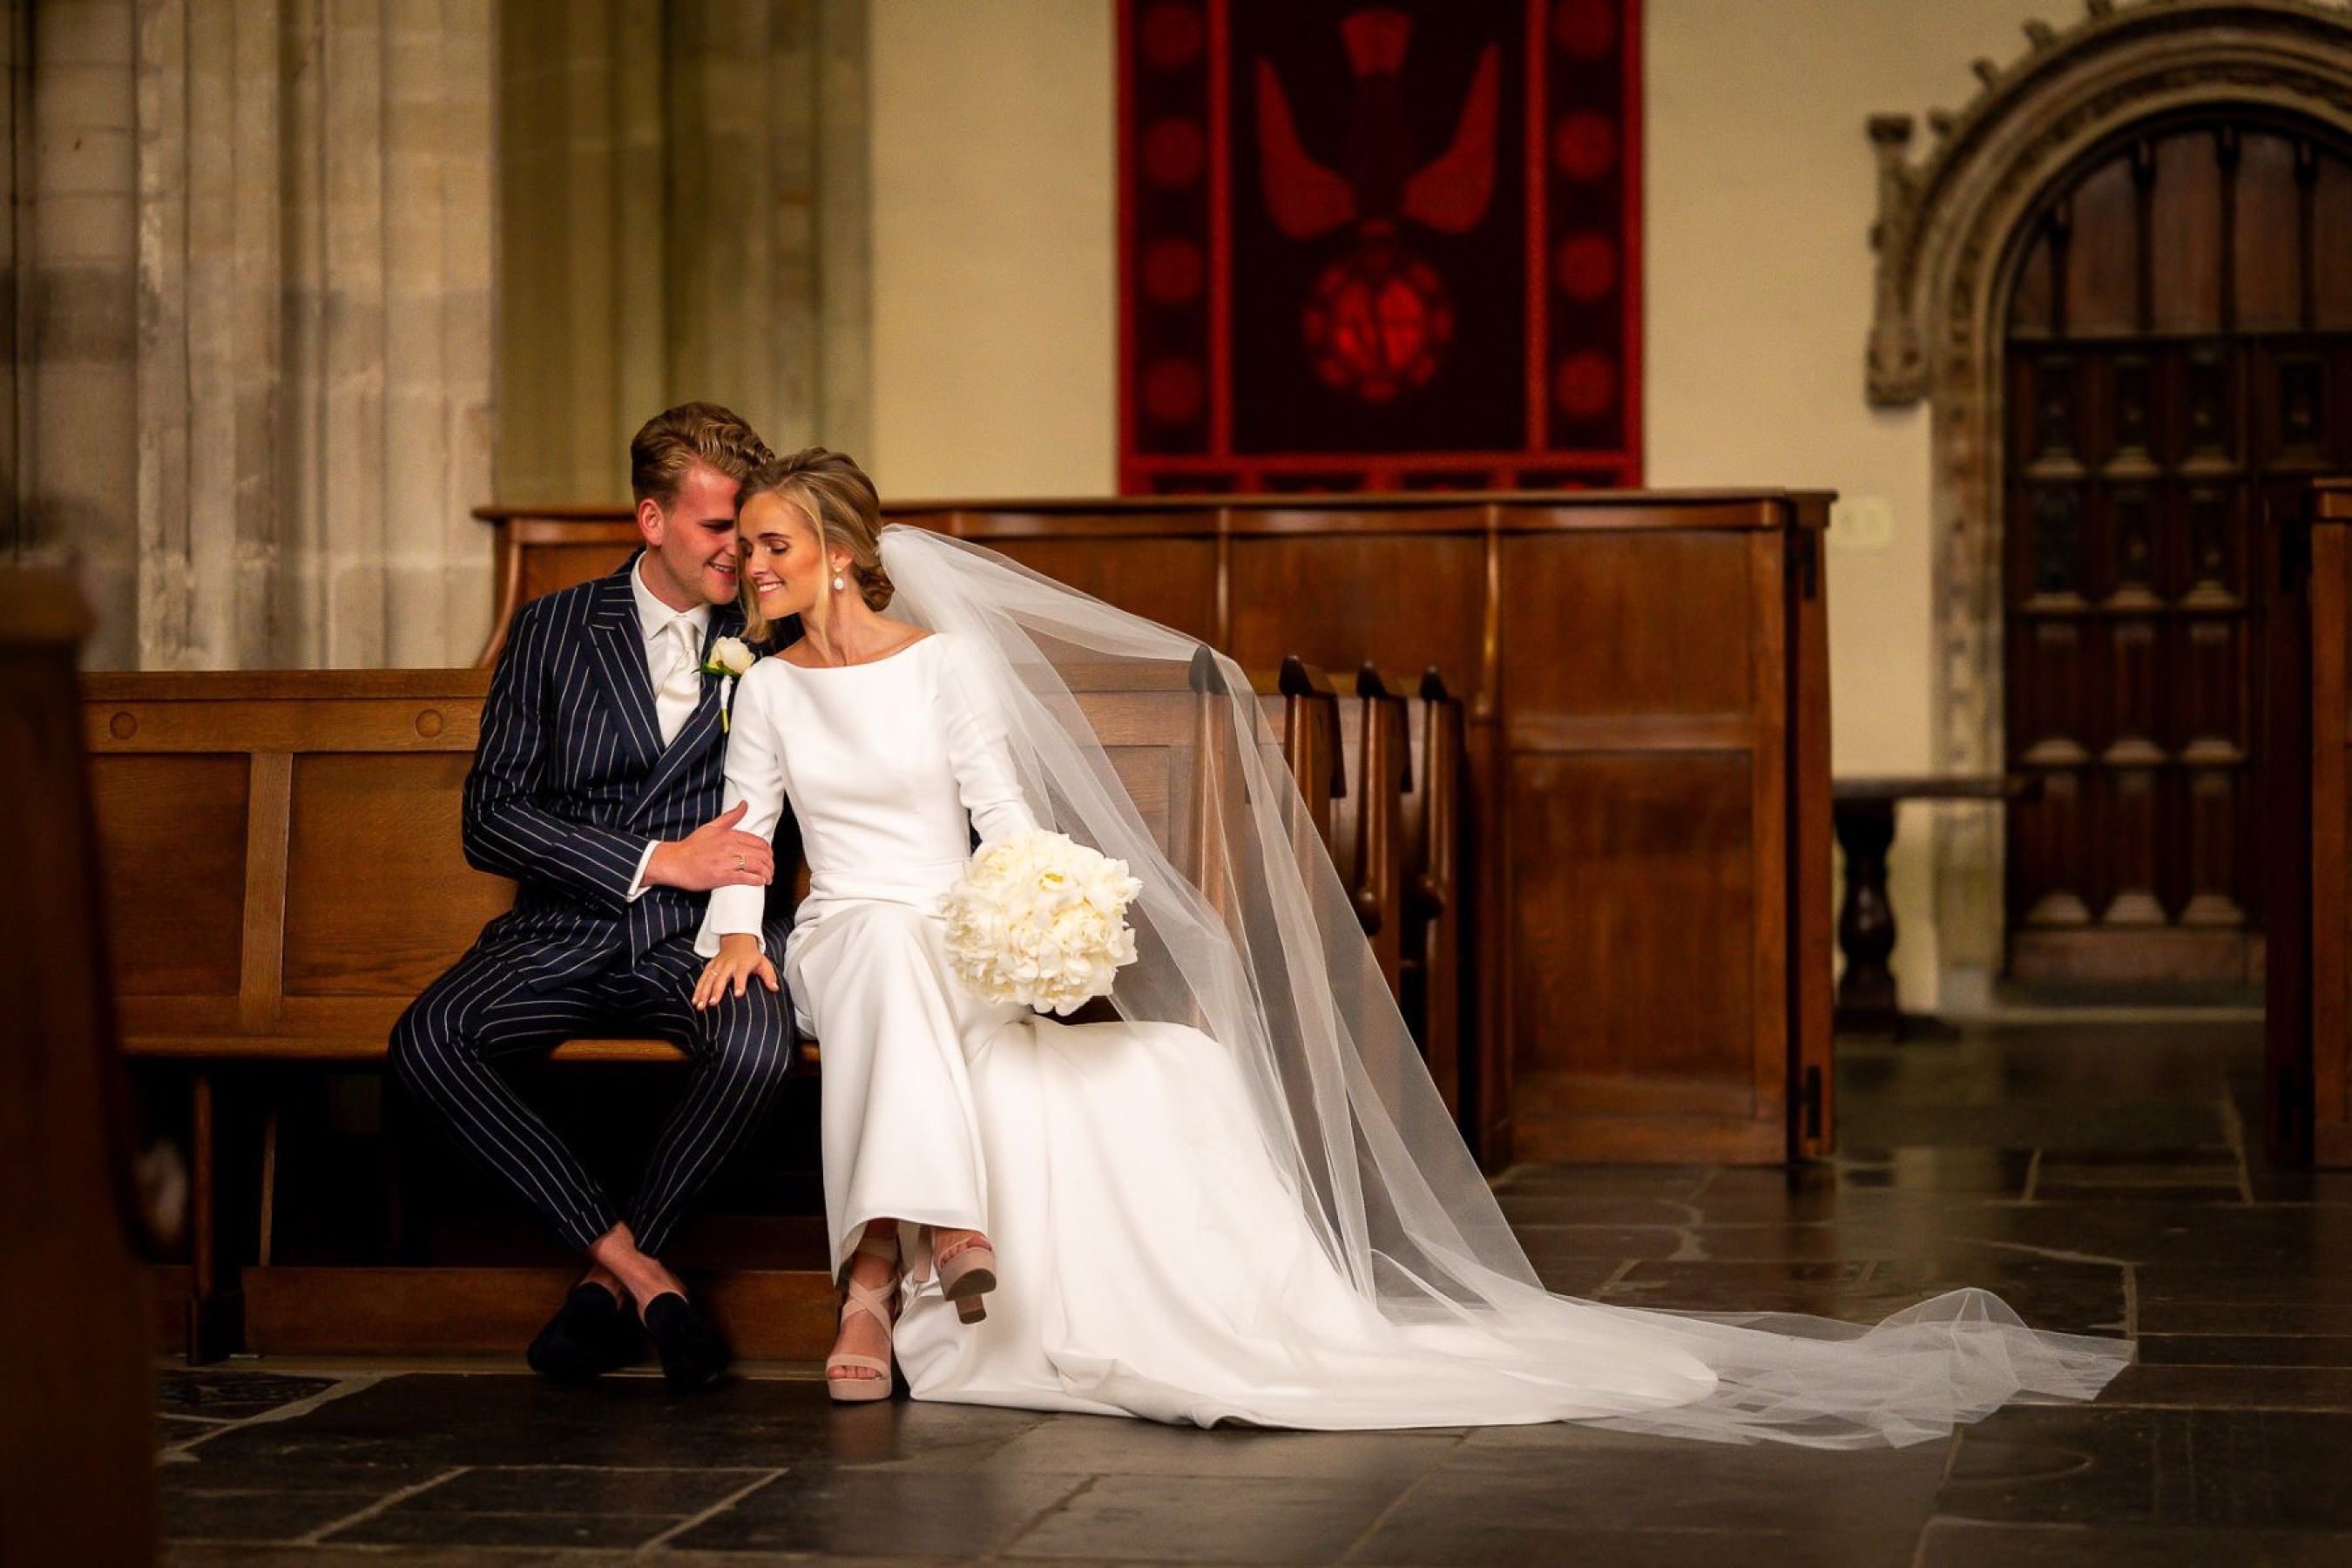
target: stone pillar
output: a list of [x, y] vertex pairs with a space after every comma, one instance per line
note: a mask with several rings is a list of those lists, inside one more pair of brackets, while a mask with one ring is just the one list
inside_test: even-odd
[[138, 663], [141, 593], [137, 542], [134, 281], [137, 212], [134, 144], [133, 7], [131, 0], [47, 0], [35, 10], [9, 5], [13, 89], [12, 196], [14, 454], [15, 551], [18, 560], [74, 560], [99, 623], [83, 656], [93, 668], [127, 668]]
[[648, 410], [633, 405], [662, 383], [660, 8], [653, 4], [597, 0], [561, 5], [543, 0], [503, 0], [500, 9], [499, 193], [502, 289], [499, 342], [499, 494], [516, 500], [610, 500], [626, 496], [625, 441]]
[[422, 665], [467, 662], [483, 636], [488, 607], [487, 542], [467, 513], [490, 489], [491, 255], [491, 0], [139, 0], [139, 509], [142, 576], [140, 662], [156, 668]]
[[866, 442], [866, 22], [861, 0], [502, 0], [499, 496], [512, 501], [625, 500], [625, 440], [646, 415], [688, 397], [731, 405], [780, 447], [822, 439], [856, 453]]

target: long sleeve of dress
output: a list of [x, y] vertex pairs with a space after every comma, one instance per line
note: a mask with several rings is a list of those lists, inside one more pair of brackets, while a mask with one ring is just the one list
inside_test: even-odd
[[1022, 791], [1009, 749], [1003, 719], [994, 704], [955, 673], [955, 649], [948, 648], [938, 693], [949, 756], [955, 772], [960, 796], [983, 844], [1034, 830], [1039, 826]]
[[[782, 814], [784, 794], [780, 737], [766, 700], [768, 665], [762, 662], [740, 679], [727, 737], [722, 812], [744, 802], [749, 806], [736, 829], [771, 841]], [[734, 934], [761, 935], [769, 889], [757, 884], [714, 888], [694, 949], [705, 959], [718, 955], [720, 937]]]

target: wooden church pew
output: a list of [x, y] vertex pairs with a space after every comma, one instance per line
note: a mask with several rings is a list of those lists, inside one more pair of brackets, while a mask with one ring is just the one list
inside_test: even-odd
[[0, 837], [14, 884], [0, 909], [0, 942], [6, 954], [0, 986], [13, 1014], [0, 1045], [0, 1185], [9, 1205], [0, 1220], [0, 1563], [144, 1563], [157, 1559], [159, 1520], [151, 1312], [137, 1261], [177, 1219], [132, 1173], [137, 1145], [107, 996], [110, 955], [124, 956], [104, 924], [76, 692], [78, 654], [93, 624], [71, 576], [59, 571], [0, 570], [0, 783], [9, 800]]
[[1339, 705], [1346, 790], [1334, 807], [1330, 840], [1333, 856], [1391, 993], [1402, 994], [1406, 914], [1405, 799], [1412, 791], [1412, 763], [1404, 700], [1372, 663], [1366, 663], [1359, 670], [1352, 693], [1340, 696]]
[[1472, 861], [1464, 839], [1463, 786], [1465, 780], [1462, 703], [1450, 693], [1439, 670], [1426, 670], [1415, 695], [1405, 703], [1410, 782], [1402, 804], [1405, 890], [1401, 1005], [1448, 1110], [1462, 1119], [1465, 1097], [1462, 1044], [1467, 1030], [1463, 1010], [1470, 994], [1463, 984], [1469, 900], [1465, 896], [1464, 868]]
[[[565, 1280], [561, 1268], [320, 1267], [289, 1264], [274, 1256], [274, 1203], [281, 1182], [275, 1111], [266, 1112], [251, 1219], [255, 1256], [241, 1270], [225, 1258], [223, 1167], [216, 1135], [226, 1095], [271, 1102], [272, 1073], [380, 1062], [397, 1015], [511, 900], [511, 884], [467, 867], [460, 845], [460, 788], [476, 741], [488, 674], [470, 670], [91, 675], [84, 686], [81, 719], [94, 784], [107, 918], [118, 947], [117, 1001], [127, 1056], [177, 1071], [187, 1082], [195, 1200], [185, 1291], [188, 1353], [200, 1360], [236, 1345], [265, 1352], [506, 1351], [526, 1341]], [[1202, 808], [1234, 779], [1214, 667], [1205, 657], [1191, 669], [1107, 670], [1073, 685], [1148, 824], [1217, 900]], [[831, 1283], [822, 1270], [738, 1269], [698, 1282], [745, 1354], [798, 1357], [820, 1353], [831, 1332]], [[1298, 706], [1299, 772], [1331, 779], [1330, 726], [1313, 716], [1328, 691], [1302, 668], [1274, 678], [1275, 700]], [[572, 1040], [551, 1054], [554, 1064], [654, 1064], [681, 1059], [659, 1039]]]

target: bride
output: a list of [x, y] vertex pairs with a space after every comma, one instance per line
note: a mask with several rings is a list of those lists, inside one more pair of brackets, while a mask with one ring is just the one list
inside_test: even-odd
[[[847, 1291], [828, 1387], [838, 1401], [887, 1397], [893, 1356], [917, 1398], [1195, 1422], [1360, 1429], [1585, 1420], [1648, 1433], [1851, 1447], [1924, 1441], [2014, 1400], [2090, 1399], [2131, 1357], [2125, 1342], [2033, 1331], [1988, 1292], [1956, 1290], [1867, 1327], [1794, 1315], [1640, 1311], [1546, 1292], [1442, 1106], [1239, 669], [1195, 642], [960, 542], [880, 521], [875, 487], [848, 458], [814, 447], [756, 470], [739, 497], [741, 590], [751, 636], [797, 614], [805, 635], [743, 675], [731, 713], [725, 804], [748, 806], [743, 830], [769, 835], [787, 798], [800, 825], [811, 883], [780, 960], [801, 1025], [824, 1042], [822, 1126], [830, 1261]], [[1140, 957], [1118, 974], [1115, 1022], [1067, 1025], [971, 993], [950, 970], [940, 901], [982, 842], [1044, 827], [1126, 861], [1143, 887], [1129, 909]], [[1223, 849], [1214, 899], [1182, 877], [1151, 833], [1071, 689], [1079, 667], [1199, 690], [1227, 776], [1202, 834]], [[762, 888], [715, 891], [702, 932], [698, 1006], [779, 975], [759, 939]]]

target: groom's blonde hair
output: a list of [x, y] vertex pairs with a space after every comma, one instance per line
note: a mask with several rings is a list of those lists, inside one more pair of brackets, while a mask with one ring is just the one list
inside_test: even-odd
[[698, 460], [725, 477], [742, 481], [761, 464], [773, 461], [773, 453], [745, 421], [724, 406], [699, 401], [683, 404], [657, 414], [642, 426], [630, 444], [631, 485], [635, 501], [654, 500], [668, 514], [688, 468]]
[[[743, 481], [737, 500], [737, 513], [757, 495], [773, 493], [793, 504], [809, 520], [823, 555], [829, 560], [835, 548], [846, 550], [850, 556], [849, 582], [871, 609], [879, 612], [890, 604], [896, 590], [881, 563], [878, 541], [881, 521], [879, 497], [871, 479], [847, 456], [818, 446], [761, 463]], [[772, 630], [746, 575], [739, 588], [749, 638], [763, 641]], [[825, 601], [822, 595], [805, 618], [823, 626]]]

